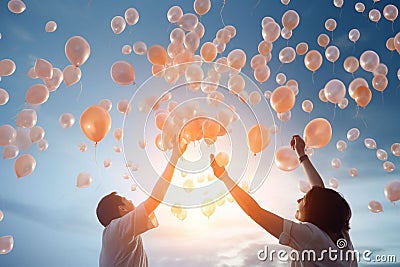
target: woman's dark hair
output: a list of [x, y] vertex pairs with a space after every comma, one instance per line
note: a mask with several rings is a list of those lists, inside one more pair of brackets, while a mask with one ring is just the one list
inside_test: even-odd
[[350, 229], [349, 222], [351, 215], [351, 210], [349, 205], [347, 202], [337, 191], [331, 189], [315, 186], [312, 189], [308, 191], [304, 198], [305, 221], [312, 223], [324, 231], [327, 232], [339, 233], [343, 231], [347, 231]]
[[121, 198], [116, 192], [113, 192], [103, 197], [98, 204], [96, 211], [96, 214], [98, 219], [101, 224], [105, 227], [114, 219], [121, 217], [120, 212], [119, 214], [118, 206], [123, 204]]

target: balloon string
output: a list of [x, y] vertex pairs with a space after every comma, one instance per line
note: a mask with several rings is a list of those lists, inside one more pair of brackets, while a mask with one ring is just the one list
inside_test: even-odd
[[339, 19], [341, 19], [343, 9], [341, 8], [340, 7]]
[[365, 114], [361, 113], [361, 119], [364, 124], [365, 128], [368, 128], [366, 121], [364, 117], [364, 115]]
[[224, 28], [226, 26], [223, 18], [223, 15], [222, 15], [225, 4], [225, 0], [223, 2], [222, 8], [221, 6], [220, 14], [221, 20], [223, 24]]
[[394, 34], [394, 21], [392, 21], [392, 31]]
[[259, 4], [260, 4], [260, 0], [258, 0], [254, 6], [253, 7], [250, 15], [253, 16], [254, 11]]
[[355, 52], [355, 42], [353, 42], [353, 53], [352, 54], [356, 53]]
[[95, 142], [94, 147], [94, 158], [97, 170], [98, 170], [100, 179], [99, 178], [99, 183], [95, 190], [97, 192], [101, 186], [103, 181], [103, 178], [101, 174], [100, 166], [98, 165], [97, 158], [97, 146], [98, 142]]
[[335, 119], [336, 112], [336, 108], [337, 104], [335, 104], [334, 107], [334, 111], [332, 121], [331, 123], [332, 125]]
[[315, 82], [314, 77], [315, 71], [313, 71], [312, 76], [312, 82], [315, 88]]
[[358, 118], [359, 108], [358, 104], [356, 110], [355, 118]]
[[382, 104], [384, 105], [384, 99], [383, 90], [381, 93]]
[[81, 94], [83, 90], [82, 80], [81, 82], [80, 80], [80, 91], [77, 97], [76, 101], [78, 102], [80, 98]]
[[332, 71], [332, 75], [336, 74], [335, 73], [335, 64], [333, 61], [332, 66], [333, 64]]

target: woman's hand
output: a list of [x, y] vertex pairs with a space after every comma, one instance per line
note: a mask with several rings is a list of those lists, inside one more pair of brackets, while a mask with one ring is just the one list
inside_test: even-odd
[[181, 138], [178, 139], [175, 135], [173, 138], [173, 145], [171, 159], [172, 160], [176, 162], [183, 154], [186, 150], [187, 146], [187, 143], [185, 139]]
[[214, 174], [217, 178], [221, 179], [222, 177], [226, 172], [225, 168], [218, 165], [213, 154], [210, 155], [211, 166], [213, 170]]
[[305, 143], [303, 139], [298, 135], [294, 135], [291, 140], [290, 144], [292, 149], [295, 150], [299, 158], [300, 157], [304, 155], [305, 155]]

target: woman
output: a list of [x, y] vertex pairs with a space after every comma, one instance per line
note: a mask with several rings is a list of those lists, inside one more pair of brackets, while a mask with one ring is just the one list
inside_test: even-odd
[[349, 221], [351, 217], [351, 211], [349, 206], [345, 199], [338, 193], [334, 190], [325, 188], [323, 181], [308, 157], [305, 153], [305, 142], [300, 136], [294, 135], [291, 141], [291, 146], [296, 152], [299, 157], [300, 162], [312, 187], [303, 198], [298, 200], [298, 209], [295, 216], [300, 223], [285, 219], [271, 212], [260, 207], [256, 201], [246, 192], [237, 185], [229, 176], [225, 169], [217, 164], [212, 156], [212, 166], [215, 176], [224, 182], [225, 186], [229, 189], [231, 194], [242, 209], [248, 215], [257, 223], [272, 235], [279, 239], [280, 244], [289, 246], [294, 249], [296, 253], [291, 252], [288, 256], [292, 261], [292, 266], [357, 266], [357, 260], [358, 256], [354, 250], [348, 233], [349, 229]]

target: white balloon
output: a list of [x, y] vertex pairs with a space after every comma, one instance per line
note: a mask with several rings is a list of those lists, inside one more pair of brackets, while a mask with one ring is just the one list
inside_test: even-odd
[[79, 188], [83, 188], [88, 187], [90, 186], [92, 182], [92, 178], [90, 174], [86, 172], [82, 172], [78, 174], [77, 178], [77, 182], [76, 186]]

